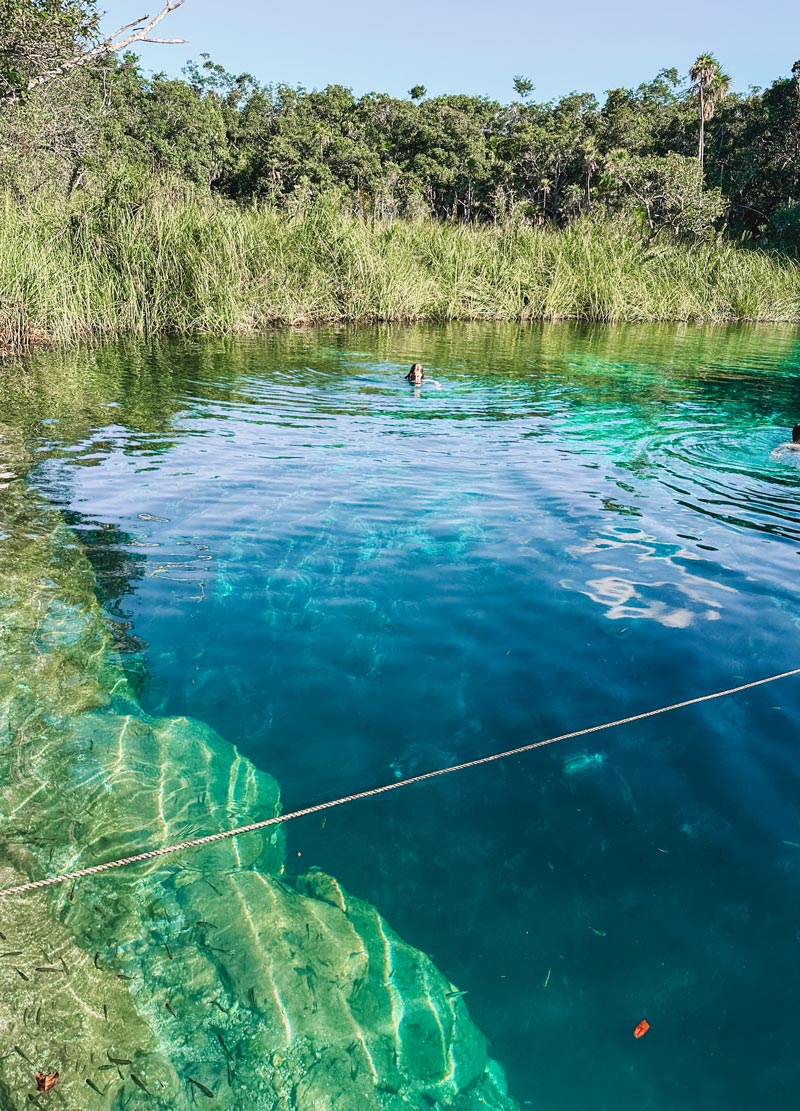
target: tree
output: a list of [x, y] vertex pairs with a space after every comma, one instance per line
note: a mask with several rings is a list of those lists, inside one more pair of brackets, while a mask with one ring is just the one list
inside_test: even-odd
[[180, 43], [185, 40], [153, 38], [151, 33], [167, 15], [181, 6], [186, 0], [169, 0], [155, 17], [144, 16], [119, 28], [112, 34], [98, 41], [99, 18], [94, 0], [0, 0], [0, 104], [24, 100], [35, 90], [137, 42]]
[[583, 159], [586, 176], [586, 203], [588, 207], [591, 203], [591, 185], [592, 177], [599, 167], [600, 152], [596, 139], [594, 135], [587, 135], [584, 139], [581, 145], [581, 151]]
[[412, 87], [409, 91], [410, 98], [414, 101], [419, 101], [426, 95], [427, 91], [426, 87], [420, 83]]
[[797, 94], [800, 98], [800, 59], [793, 64], [792, 69], [792, 73], [795, 79]]
[[618, 149], [610, 154], [606, 169], [610, 181], [616, 185], [645, 219], [652, 239], [662, 231], [667, 231], [677, 238], [690, 241], [709, 237], [725, 209], [724, 197], [719, 189], [705, 189], [702, 169], [696, 159], [672, 153], [665, 156], [637, 156]]
[[563, 220], [565, 205], [571, 212], [578, 208], [585, 193], [586, 168], [583, 146], [590, 136], [597, 116], [597, 101], [589, 94], [570, 94], [557, 101], [544, 104], [531, 103], [514, 105], [506, 115], [505, 126], [495, 145], [500, 159], [498, 184], [509, 190], [513, 201], [522, 203], [540, 220], [548, 216], [556, 221]]
[[521, 75], [514, 76], [513, 86], [518, 96], [523, 100], [527, 99], [531, 95], [535, 88], [533, 81], [528, 78]]
[[720, 64], [713, 54], [708, 53], [699, 55], [689, 72], [693, 93], [698, 97], [700, 125], [698, 157], [701, 168], [704, 164], [705, 140], [705, 124], [713, 118], [717, 104], [723, 102], [730, 89], [730, 77], [721, 68]]

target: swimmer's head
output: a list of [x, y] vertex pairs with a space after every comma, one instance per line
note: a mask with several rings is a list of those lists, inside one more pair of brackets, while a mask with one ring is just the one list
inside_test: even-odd
[[800, 445], [800, 424], [793, 427], [792, 434], [792, 442]]
[[408, 381], [415, 383], [419, 383], [424, 379], [425, 375], [423, 366], [419, 363], [414, 363], [406, 377]]

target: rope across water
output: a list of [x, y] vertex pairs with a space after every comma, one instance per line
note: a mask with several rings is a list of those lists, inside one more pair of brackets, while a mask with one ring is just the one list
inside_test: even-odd
[[26, 883], [0, 890], [0, 899], [33, 891], [184, 851], [195, 849], [223, 840], [255, 832], [356, 801], [373, 797], [439, 777], [526, 753], [542, 747], [611, 729], [739, 693], [800, 674], [799, 667], [787, 671], [725, 689], [622, 718], [533, 742], [510, 749], [389, 783], [242, 826], [87, 867], [74, 871]]

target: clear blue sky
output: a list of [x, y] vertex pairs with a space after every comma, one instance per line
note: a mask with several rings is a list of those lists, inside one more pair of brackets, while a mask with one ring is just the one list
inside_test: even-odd
[[[169, 16], [158, 30], [165, 36], [187, 38], [186, 46], [141, 47], [144, 67], [178, 75], [186, 59], [206, 52], [233, 72], [249, 71], [264, 82], [280, 81], [316, 89], [330, 83], [344, 84], [359, 93], [375, 90], [403, 96], [412, 84], [423, 83], [430, 93], [461, 92], [484, 94], [505, 101], [513, 99], [513, 75], [528, 75], [536, 84], [536, 99], [549, 99], [576, 89], [601, 94], [610, 87], [639, 84], [664, 67], [675, 66], [683, 73], [698, 53], [713, 50], [733, 77], [736, 90], [770, 83], [776, 76], [787, 75], [800, 53], [800, 3], [796, 0], [666, 0], [662, 5], [642, 0], [479, 0], [406, 0], [392, 5], [376, 0], [307, 0], [303, 3], [264, 3], [259, 0], [185, 0], [184, 7]], [[158, 0], [100, 0], [107, 13], [104, 25], [107, 31], [163, 4]]]

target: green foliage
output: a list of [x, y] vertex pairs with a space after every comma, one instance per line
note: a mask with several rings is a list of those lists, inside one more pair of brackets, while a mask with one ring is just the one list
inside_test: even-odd
[[228, 157], [226, 122], [220, 97], [214, 94], [202, 95], [194, 85], [181, 80], [171, 80], [160, 74], [150, 77], [143, 76], [134, 56], [129, 54], [119, 61], [112, 61], [100, 77], [105, 91], [103, 111], [100, 122], [102, 143], [95, 162], [103, 178], [118, 173], [121, 166], [128, 166], [133, 172], [180, 177], [191, 183], [209, 186], [221, 176]]
[[800, 201], [778, 210], [774, 215], [772, 225], [772, 236], [777, 244], [786, 249], [790, 249], [800, 256]]
[[[280, 320], [573, 316], [595, 319], [771, 317], [795, 319], [797, 301], [785, 291], [792, 269], [751, 249], [757, 243], [792, 254], [800, 251], [800, 64], [764, 90], [733, 96], [728, 78], [713, 55], [698, 56], [686, 79], [670, 68], [634, 89], [612, 88], [602, 104], [580, 92], [538, 104], [530, 78], [514, 78], [515, 101], [507, 105], [473, 95], [430, 96], [417, 84], [405, 99], [374, 92], [360, 97], [341, 85], [311, 91], [228, 72], [205, 54], [187, 65], [180, 80], [144, 73], [133, 55], [104, 59], [29, 92], [31, 79], [77, 54], [98, 36], [95, 0], [0, 0], [0, 171], [7, 222], [1, 231], [0, 296], [29, 301], [35, 325], [57, 336], [166, 329], [242, 329]], [[726, 277], [698, 279], [702, 264], [717, 275], [724, 257]], [[748, 247], [736, 252], [723, 240], [722, 228]], [[756, 276], [765, 285], [756, 292], [745, 285]]]
[[275, 324], [333, 321], [390, 321], [474, 319], [520, 320], [572, 318], [590, 320], [800, 320], [800, 266], [784, 259], [722, 243], [690, 249], [668, 240], [649, 250], [631, 221], [579, 219], [562, 231], [516, 223], [476, 226], [432, 221], [369, 222], [342, 213], [336, 199], [319, 201], [289, 220], [284, 210], [268, 205], [245, 207], [151, 179], [138, 194], [130, 181], [105, 198], [65, 200], [40, 196], [29, 206], [7, 199], [0, 210], [0, 300], [25, 302], [31, 328], [57, 341], [169, 332], [235, 333], [253, 331]]
[[534, 91], [535, 86], [532, 80], [522, 75], [518, 75], [514, 77], [513, 84], [514, 89], [518, 96], [523, 100], [527, 99]]
[[725, 201], [720, 189], [706, 189], [701, 168], [696, 160], [673, 153], [662, 156], [637, 156], [620, 150], [612, 153], [607, 165], [607, 179], [639, 213], [646, 223], [650, 237], [667, 230], [677, 239], [688, 241], [710, 238], [716, 224], [725, 210]]
[[692, 83], [691, 92], [697, 97], [699, 112], [699, 133], [698, 160], [702, 167], [704, 163], [705, 147], [705, 124], [714, 117], [716, 109], [726, 98], [730, 90], [730, 77], [722, 69], [719, 62], [713, 54], [707, 53], [700, 55], [692, 65], [689, 72], [689, 76]]
[[24, 95], [30, 79], [72, 57], [81, 45], [93, 39], [97, 34], [98, 14], [93, 0], [0, 0], [0, 98], [18, 98]]

